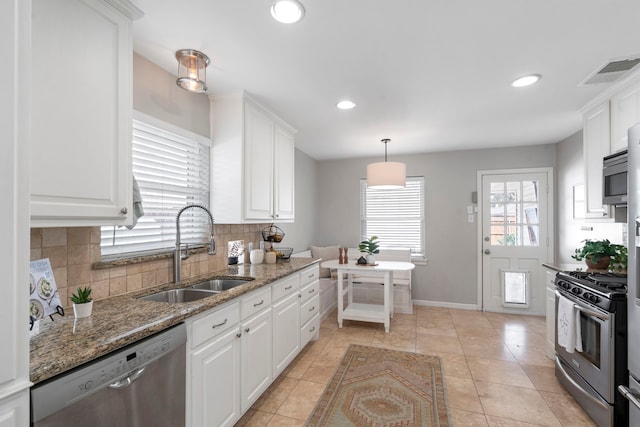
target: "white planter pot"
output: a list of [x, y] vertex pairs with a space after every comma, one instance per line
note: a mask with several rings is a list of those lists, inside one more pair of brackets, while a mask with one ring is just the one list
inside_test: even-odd
[[371, 254], [367, 254], [366, 256], [367, 264], [371, 264], [369, 265], [375, 264], [375, 255]]
[[92, 313], [93, 301], [91, 301], [87, 303], [79, 304], [73, 303], [73, 306], [74, 314], [76, 318], [80, 318], [89, 317]]

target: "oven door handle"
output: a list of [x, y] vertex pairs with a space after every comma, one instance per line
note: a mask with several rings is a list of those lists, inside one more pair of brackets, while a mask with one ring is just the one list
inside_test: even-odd
[[[600, 313], [595, 311], [584, 308], [574, 303], [574, 308], [584, 313], [598, 318], [602, 320], [607, 321], [609, 320], [609, 316]], [[556, 290], [555, 293], [558, 297], [562, 296], [558, 290]]]
[[575, 387], [582, 392], [584, 396], [588, 398], [591, 402], [601, 408], [605, 409], [609, 406], [602, 402], [583, 389], [565, 370], [556, 354], [556, 366], [562, 374], [566, 380], [567, 380]]
[[627, 387], [623, 385], [619, 385], [618, 387], [618, 391], [627, 399], [634, 405], [639, 409], [640, 409], [640, 393], [638, 393], [634, 390]]

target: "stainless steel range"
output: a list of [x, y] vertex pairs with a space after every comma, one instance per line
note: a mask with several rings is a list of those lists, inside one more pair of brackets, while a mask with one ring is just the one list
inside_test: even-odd
[[627, 276], [608, 273], [561, 272], [556, 275], [556, 315], [561, 295], [574, 303], [573, 308], [579, 312], [580, 341], [582, 349], [570, 352], [558, 344], [558, 334], [557, 329], [555, 342], [556, 360], [556, 376], [575, 399], [600, 427], [607, 426], [628, 426], [628, 402], [617, 390], [617, 385], [628, 384], [627, 361], [627, 308], [626, 304], [627, 284]]

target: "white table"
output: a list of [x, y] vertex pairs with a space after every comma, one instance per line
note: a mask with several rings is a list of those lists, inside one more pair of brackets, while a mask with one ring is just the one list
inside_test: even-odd
[[[409, 271], [414, 269], [415, 265], [409, 262], [387, 261], [378, 261], [376, 266], [357, 265], [352, 261], [348, 264], [339, 264], [338, 260], [332, 260], [321, 263], [322, 267], [337, 270], [337, 285], [338, 325], [342, 329], [343, 319], [383, 323], [385, 327], [385, 332], [389, 333], [390, 319], [393, 315], [393, 271]], [[377, 274], [384, 277], [384, 304], [366, 304], [353, 302], [353, 274], [373, 275]], [[343, 275], [347, 273], [347, 286], [345, 290]], [[346, 308], [344, 306], [344, 296], [346, 292], [348, 296]]]

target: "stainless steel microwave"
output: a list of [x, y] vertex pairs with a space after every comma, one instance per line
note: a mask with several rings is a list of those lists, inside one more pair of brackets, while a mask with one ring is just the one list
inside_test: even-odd
[[627, 206], [627, 149], [608, 156], [603, 159], [603, 204], [618, 206]]

